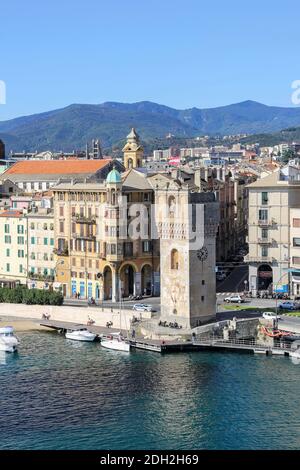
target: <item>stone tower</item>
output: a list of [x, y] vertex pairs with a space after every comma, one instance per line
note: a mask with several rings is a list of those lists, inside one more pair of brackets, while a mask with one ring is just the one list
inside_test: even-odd
[[156, 225], [160, 239], [161, 273], [161, 320], [175, 321], [184, 327], [192, 328], [211, 320], [215, 318], [216, 312], [215, 244], [219, 217], [218, 204], [213, 193], [203, 193], [195, 192], [195, 188], [191, 189], [188, 184], [181, 184], [178, 180], [162, 183], [162, 187], [158, 184], [155, 191], [155, 211]]
[[124, 158], [124, 165], [126, 169], [135, 168], [141, 167], [142, 165], [143, 152], [143, 148], [140, 144], [139, 136], [133, 127], [127, 138], [127, 142], [123, 148]]

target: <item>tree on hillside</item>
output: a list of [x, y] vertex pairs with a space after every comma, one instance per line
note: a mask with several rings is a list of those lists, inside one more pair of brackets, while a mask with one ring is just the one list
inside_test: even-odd
[[282, 152], [281, 161], [284, 163], [288, 163], [288, 161], [292, 159], [296, 156], [294, 151], [291, 149], [287, 149], [289, 150], [285, 150]]

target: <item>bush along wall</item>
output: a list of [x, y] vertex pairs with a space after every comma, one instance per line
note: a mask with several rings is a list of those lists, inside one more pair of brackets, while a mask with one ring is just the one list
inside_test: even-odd
[[25, 287], [17, 287], [13, 289], [7, 288], [0, 288], [0, 303], [21, 303], [29, 305], [63, 305], [63, 297], [61, 293], [57, 292], [39, 289], [28, 289]]

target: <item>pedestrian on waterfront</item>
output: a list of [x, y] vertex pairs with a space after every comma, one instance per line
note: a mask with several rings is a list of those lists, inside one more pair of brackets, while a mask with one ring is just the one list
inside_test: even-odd
[[80, 299], [80, 292], [77, 293], [77, 298]]
[[136, 335], [135, 329], [133, 329], [132, 332], [132, 338], [135, 339], [135, 335]]

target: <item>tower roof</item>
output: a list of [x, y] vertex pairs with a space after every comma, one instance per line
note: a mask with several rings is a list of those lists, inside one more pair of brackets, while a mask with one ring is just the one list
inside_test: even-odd
[[130, 133], [129, 133], [127, 137], [127, 141], [132, 141], [139, 142], [139, 137], [135, 129], [136, 128], [132, 128]]
[[122, 181], [120, 173], [114, 168], [109, 172], [106, 179], [106, 183], [110, 184], [114, 184], [121, 183]]

